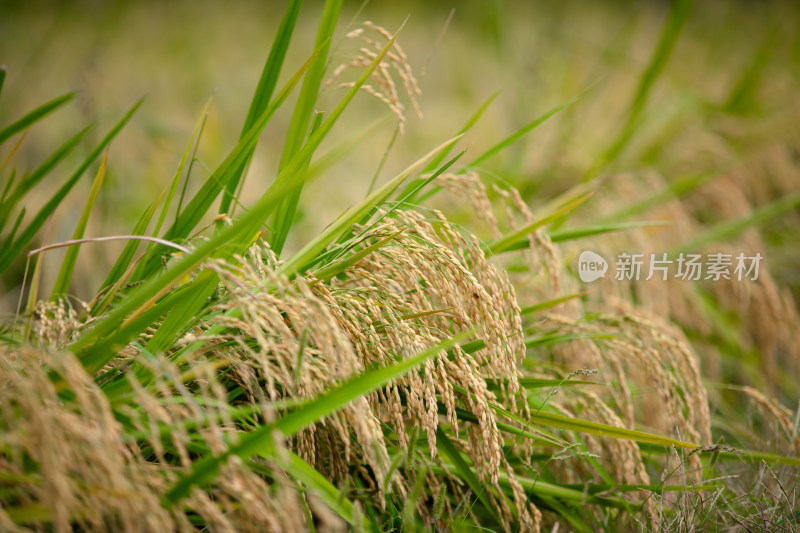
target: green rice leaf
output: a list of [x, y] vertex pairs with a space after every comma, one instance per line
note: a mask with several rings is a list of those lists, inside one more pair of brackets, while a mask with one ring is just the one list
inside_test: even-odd
[[207, 295], [212, 292], [219, 282], [219, 277], [211, 271], [206, 270], [197, 276], [185, 290], [186, 295], [170, 308], [166, 317], [146, 345], [145, 349], [153, 353], [159, 353], [168, 350], [178, 339], [194, 323], [199, 312], [207, 302]]
[[528, 224], [517, 230], [494, 241], [484, 245], [484, 250], [489, 254], [496, 254], [511, 249], [517, 249], [527, 243], [529, 235], [541, 227], [551, 223], [567, 215], [574, 209], [583, 203], [591, 197], [594, 192], [590, 192], [579, 197], [553, 212]]
[[466, 462], [460, 453], [444, 431], [440, 428], [437, 428], [436, 441], [437, 448], [444, 458], [451, 462], [452, 466], [449, 470], [465, 481], [475, 495], [495, 521], [500, 522], [495, 507], [490, 501], [486, 491], [491, 489], [481, 482], [473, 470]]
[[374, 192], [328, 227], [319, 235], [293, 256], [279, 269], [279, 274], [293, 275], [301, 272], [303, 268], [307, 268], [317, 256], [321, 252], [339, 236], [342, 232], [351, 227], [353, 223], [363, 219], [374, 207], [382, 203], [408, 178], [421, 170], [427, 162], [437, 153], [448, 145], [453, 140], [448, 140], [415, 162], [383, 186]]
[[[526, 389], [555, 388], [564, 386], [583, 385], [598, 385], [601, 383], [585, 380], [561, 379], [529, 378], [519, 378], [518, 381], [520, 386]], [[488, 390], [502, 390], [508, 381], [501, 381], [497, 383], [487, 379], [486, 385]]]
[[716, 242], [720, 242], [737, 236], [747, 229], [761, 224], [788, 211], [798, 208], [800, 204], [800, 192], [787, 195], [772, 202], [754, 209], [752, 213], [738, 219], [722, 222], [707, 230], [688, 243], [682, 246], [680, 250], [696, 250]]
[[[747, 463], [761, 464], [765, 462], [771, 465], [784, 465], [800, 467], [800, 457], [788, 456], [772, 453], [753, 450], [726, 449], [711, 445], [700, 448], [697, 453], [704, 455], [713, 455], [722, 460], [731, 461], [739, 461]], [[638, 443], [643, 452], [663, 454], [671, 453], [671, 448], [660, 443], [647, 441]]]
[[[499, 89], [489, 97], [476, 111], [468, 120], [464, 126], [455, 134], [458, 136], [466, 134], [478, 121], [489, 107], [499, 95], [501, 91]], [[444, 149], [441, 153], [434, 158], [426, 168], [424, 172], [430, 172], [439, 167], [449, 153], [456, 141], [454, 140], [452, 144]]]
[[[101, 287], [106, 288], [117, 282], [125, 273], [129, 268], [136, 252], [140, 241], [137, 239], [131, 239], [125, 245], [122, 251], [109, 272]], [[163, 192], [144, 212], [140, 217], [130, 234], [134, 236], [140, 236], [144, 234], [149, 224], [152, 219], [163, 196]]]
[[[192, 147], [199, 136], [212, 99], [208, 99], [200, 117], [197, 122], [174, 175], [171, 181], [162, 191], [158, 197], [142, 215], [130, 234], [138, 236], [144, 234], [158, 206], [163, 202], [161, 212], [152, 233], [153, 236], [157, 236], [165, 220], [175, 194]], [[126, 244], [101, 287], [108, 287], [117, 282], [129, 268], [139, 245], [139, 240], [133, 239]], [[156, 246], [150, 246], [148, 252], [143, 259], [144, 265], [153, 257]]]
[[14, 524], [51, 523], [53, 518], [51, 509], [44, 505], [38, 504], [20, 505], [19, 506], [4, 508], [4, 511]]
[[593, 177], [606, 166], [616, 160], [631, 139], [639, 124], [640, 118], [646, 104], [652, 88], [664, 69], [692, 8], [693, 0], [677, 0], [672, 2], [668, 18], [663, 29], [659, 42], [647, 67], [641, 77], [625, 123], [619, 135], [612, 145], [605, 152], [586, 177], [588, 179]]
[[[302, 4], [302, 0], [291, 0], [285, 10], [267, 59], [263, 69], [240, 136], [240, 141], [254, 125], [267, 108], [278, 79]], [[230, 174], [230, 179], [225, 186], [226, 191], [221, 200], [219, 213], [230, 213], [230, 205], [239, 184], [244, 175], [245, 168], [255, 150], [253, 146], [241, 169]]]
[[586, 292], [581, 292], [560, 297], [529, 306], [522, 307], [519, 313], [523, 316], [539, 312], [545, 310], [550, 309], [568, 301], [582, 297], [589, 293]]
[[103, 151], [130, 119], [142, 103], [143, 98], [133, 106], [90, 153], [80, 166], [67, 181], [53, 196], [37, 214], [14, 243], [0, 251], [0, 272], [4, 271], [13, 260], [31, 241], [44, 223], [52, 214], [88, 168], [100, 155]]
[[[8, 217], [21, 199], [35, 186], [65, 157], [73, 150], [86, 134], [94, 126], [89, 126], [72, 137], [58, 149], [31, 173], [22, 178], [14, 190], [0, 203], [0, 229], [1, 231]], [[10, 185], [12, 180], [8, 180]]]
[[712, 179], [718, 176], [718, 172], [715, 170], [690, 175], [684, 178], [674, 180], [670, 182], [665, 190], [656, 193], [643, 199], [635, 201], [622, 207], [618, 210], [607, 216], [599, 218], [597, 222], [602, 223], [623, 220], [642, 213], [650, 209], [658, 206], [673, 198], [683, 196], [695, 190]]
[[483, 163], [517, 142], [526, 135], [542, 124], [550, 118], [568, 107], [577, 101], [580, 95], [565, 103], [555, 106], [545, 113], [525, 125], [504, 139], [493, 146], [470, 163], [470, 167], [475, 167]]
[[[330, 44], [341, 9], [342, 0], [327, 0], [321, 18], [317, 34], [315, 46], [322, 50], [310, 67], [300, 92], [289, 127], [279, 167], [279, 172], [286, 168], [299, 151], [308, 132], [315, 104], [327, 63]], [[269, 243], [276, 254], [280, 255], [291, 226], [305, 179], [311, 153], [303, 158], [293, 178], [299, 182], [280, 203], [274, 215], [273, 224], [273, 233]]]
[[314, 272], [314, 277], [321, 281], [328, 281], [359, 261], [387, 245], [399, 235], [402, 231], [388, 235], [388, 236], [364, 248], [337, 261], [328, 264]]
[[[533, 479], [517, 476], [517, 479], [527, 494], [540, 497], [551, 497], [561, 500], [586, 504], [594, 504], [633, 511], [633, 505], [621, 498], [617, 497], [598, 496], [590, 494], [584, 494], [583, 489], [577, 490], [564, 485], [549, 483], [539, 479]], [[510, 488], [508, 476], [505, 472], [499, 472], [499, 482], [501, 486]]]
[[524, 340], [525, 346], [529, 348], [569, 342], [580, 339], [595, 339], [606, 340], [618, 338], [619, 335], [609, 332], [572, 332], [574, 333], [552, 334], [547, 334], [528, 337]]
[[[699, 445], [644, 432], [622, 428], [548, 412], [539, 409], [532, 414], [529, 421], [495, 404], [489, 403], [491, 409], [509, 419], [522, 424], [526, 429], [533, 424], [537, 424], [596, 435], [606, 437], [671, 446], [694, 449], [699, 448]], [[454, 391], [466, 396], [473, 396], [460, 386], [453, 385]]]
[[600, 483], [596, 484], [564, 484], [560, 486], [582, 491], [585, 490], [590, 494], [595, 494], [603, 492], [634, 492], [647, 491], [661, 494], [664, 492], [681, 492], [683, 491], [696, 492], [721, 489], [723, 485], [716, 483], [698, 483], [700, 484], [689, 483], [682, 485], [644, 484], [615, 484]]
[[[0, 130], [0, 144], [4, 143], [8, 138], [32, 125], [68, 102], [74, 98], [76, 93], [68, 93], [52, 100], [36, 108], [25, 115], [21, 118], [5, 127]], [[1, 76], [5, 79], [5, 70]]]
[[340, 490], [327, 480], [322, 474], [293, 452], [288, 452], [288, 462], [281, 462], [281, 467], [288, 473], [317, 496], [336, 513], [350, 524], [355, 525], [352, 502], [343, 495]]
[[[602, 234], [639, 228], [650, 227], [660, 227], [672, 225], [670, 222], [650, 221], [638, 221], [627, 223], [614, 223], [592, 226], [554, 231], [549, 233], [551, 241], [555, 243], [569, 241]], [[514, 249], [513, 247], [508, 249]]]
[[[472, 128], [500, 93], [499, 89], [487, 99], [470, 118], [464, 126], [458, 131], [457, 135], [464, 135]], [[417, 180], [412, 180], [405, 188], [401, 196], [406, 197], [409, 204], [417, 203], [420, 201], [415, 195], [424, 189], [418, 185], [424, 180], [421, 179]], [[451, 144], [447, 147], [429, 163], [423, 171], [423, 174], [427, 174], [440, 166], [442, 162], [456, 144], [458, 138], [454, 138]], [[426, 197], [436, 192], [439, 188], [438, 186], [430, 189], [430, 193], [426, 193]]]
[[736, 114], [743, 114], [754, 109], [758, 101], [758, 89], [764, 76], [764, 72], [768, 65], [770, 57], [781, 43], [780, 31], [770, 31], [760, 46], [755, 49], [749, 62], [742, 71], [737, 81], [732, 87], [728, 97], [722, 108], [725, 112]]
[[[519, 428], [510, 424], [500, 421], [496, 421], [497, 428], [500, 430], [516, 436], [536, 441], [550, 445], [563, 446], [565, 442], [551, 434], [537, 427]], [[470, 412], [456, 407], [455, 412], [459, 420], [477, 424], [479, 420], [477, 416]], [[441, 404], [439, 410], [440, 414], [446, 415], [447, 413], [445, 406]], [[493, 389], [487, 386], [491, 390], [499, 390]]]
[[[83, 238], [87, 223], [106, 173], [106, 168], [108, 151], [106, 150], [95, 178], [85, 205], [73, 234], [72, 240], [79, 240]], [[68, 292], [77, 259], [77, 255], [80, 248], [80, 243], [72, 246], [68, 247], [51, 295], [51, 301], [56, 301]]]
[[[330, 44], [341, 9], [342, 0], [327, 0], [320, 21], [315, 44], [321, 51], [309, 68], [308, 73], [302, 85], [289, 127], [280, 162], [279, 172], [285, 169], [298, 153], [309, 130], [315, 104], [327, 63]], [[273, 233], [269, 243], [276, 254], [280, 255], [291, 226], [302, 189], [311, 154], [309, 153], [299, 166], [298, 170], [292, 178], [298, 181], [298, 186], [292, 189], [280, 203], [274, 215], [273, 224]]]
[[[315, 58], [318, 51], [296, 72], [274, 99], [257, 121], [248, 131], [226, 158], [212, 174], [182, 212], [163, 237], [169, 240], [186, 239], [201, 220], [207, 213], [211, 205], [232, 177], [243, 170], [245, 165], [257, 143], [259, 136], [277, 110], [285, 101]], [[150, 262], [149, 268], [142, 273], [146, 276], [151, 274], [157, 266], [157, 258], [153, 258]]]
[[695, 449], [700, 447], [699, 445], [666, 437], [635, 430], [631, 430], [600, 423], [589, 421], [540, 410], [532, 415], [532, 421], [546, 426], [553, 427], [605, 437], [670, 446], [674, 446], [678, 448]]

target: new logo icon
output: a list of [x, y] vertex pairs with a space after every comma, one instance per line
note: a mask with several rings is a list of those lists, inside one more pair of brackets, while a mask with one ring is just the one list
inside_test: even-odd
[[580, 254], [578, 264], [578, 271], [579, 277], [583, 282], [588, 283], [605, 276], [608, 269], [608, 263], [604, 258], [595, 252], [586, 250]]

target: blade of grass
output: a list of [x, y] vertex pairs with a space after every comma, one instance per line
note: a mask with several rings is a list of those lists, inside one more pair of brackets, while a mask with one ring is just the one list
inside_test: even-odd
[[1, 247], [4, 248], [8, 247], [12, 243], [21, 224], [25, 217], [27, 211], [24, 206], [20, 211], [9, 233], [3, 241]]
[[[161, 212], [152, 233], [153, 236], [158, 236], [168, 213], [185, 167], [194, 144], [196, 152], [200, 140], [205, 122], [208, 116], [208, 111], [213, 98], [209, 98], [203, 108], [193, 130], [177, 169], [169, 186], [169, 191], [166, 196]], [[190, 174], [187, 171], [187, 183]]]
[[699, 445], [653, 434], [635, 430], [631, 430], [557, 414], [540, 410], [532, 415], [532, 421], [546, 426], [586, 433], [598, 436], [632, 441], [673, 446], [678, 448], [693, 449], [699, 448]]
[[[520, 386], [526, 389], [551, 388], [555, 388], [563, 386], [582, 385], [600, 385], [600, 383], [586, 380], [558, 379], [530, 378], [519, 378], [518, 381]], [[486, 381], [487, 389], [492, 390], [502, 390], [506, 385], [508, 381], [502, 381], [495, 383], [490, 381]]]
[[197, 154], [198, 152], [201, 138], [207, 123], [208, 115], [201, 115], [200, 122], [201, 126], [189, 161], [189, 165], [185, 176], [176, 208], [173, 223], [174, 225], [178, 220], [183, 210], [187, 189], [191, 178], [194, 165], [198, 160]]
[[583, 297], [589, 293], [585, 291], [583, 292], [567, 295], [557, 298], [521, 308], [520, 313], [523, 316], [550, 309], [568, 301]]
[[555, 243], [578, 239], [602, 234], [639, 228], [668, 226], [672, 224], [671, 222], [661, 221], [636, 221], [636, 222], [608, 224], [560, 230], [549, 233], [550, 240]]
[[[131, 232], [132, 235], [143, 235], [162, 200], [164, 199], [160, 215], [152, 232], [153, 237], [157, 237], [165, 220], [193, 145], [199, 136], [208, 113], [208, 109], [211, 103], [211, 98], [208, 99], [197, 122], [174, 175], [170, 183], [164, 188], [159, 196], [148, 209], [144, 212]], [[105, 280], [101, 287], [107, 287], [117, 282], [128, 269], [139, 246], [139, 239], [134, 239], [127, 243]], [[156, 246], [151, 245], [139, 264], [146, 264], [152, 257]]]
[[[489, 97], [470, 118], [464, 126], [458, 131], [457, 135], [464, 135], [474, 126], [483, 114], [500, 93], [499, 89]], [[442, 162], [456, 144], [456, 139], [427, 165], [423, 171], [423, 174], [427, 174], [440, 166]], [[408, 197], [408, 203], [417, 203], [417, 200], [412, 193], [412, 191], [420, 192], [421, 188], [418, 187], [421, 180], [412, 180], [405, 188], [401, 196]], [[437, 189], [437, 186], [432, 189]]]
[[27, 128], [33, 124], [59, 108], [74, 98], [77, 93], [71, 92], [56, 98], [36, 108], [25, 115], [21, 118], [5, 127], [0, 130], [0, 145], [13, 135]]
[[382, 117], [374, 121], [366, 127], [355, 133], [348, 133], [341, 139], [336, 140], [334, 145], [326, 152], [315, 157], [313, 161], [309, 164], [306, 176], [307, 180], [320, 175], [323, 171], [342, 159], [347, 155], [363, 145], [365, 141], [375, 135], [380, 128], [392, 122], [394, 115], [387, 114]]
[[0, 252], [0, 272], [4, 271], [13, 260], [33, 238], [47, 218], [49, 218], [61, 202], [82, 176], [88, 168], [98, 157], [129, 120], [143, 102], [143, 98], [133, 106], [90, 153], [79, 167], [37, 214], [13, 244]]
[[14, 524], [30, 524], [49, 523], [53, 521], [52, 509], [44, 505], [38, 504], [29, 504], [5, 508], [4, 511]]
[[652, 208], [662, 204], [666, 201], [677, 196], [680, 197], [696, 189], [710, 180], [718, 176], [718, 170], [709, 170], [670, 182], [666, 189], [641, 200], [637, 201], [630, 205], [627, 205], [607, 216], [598, 219], [597, 223], [603, 223], [622, 220], [642, 213]]
[[[138, 247], [140, 239], [131, 239], [124, 247], [122, 251], [112, 267], [103, 283], [101, 284], [101, 288], [109, 287], [118, 281], [129, 268]], [[139, 236], [144, 234], [164, 195], [164, 190], [158, 198], [148, 207], [140, 217], [133, 229], [130, 235]]]
[[12, 169], [9, 177], [4, 186], [2, 194], [0, 196], [0, 205], [7, 200], [9, 194], [12, 187], [15, 183], [16, 177], [16, 169]]
[[339, 260], [328, 264], [314, 272], [314, 277], [321, 281], [328, 281], [359, 261], [385, 246], [397, 237], [402, 231], [391, 234], [377, 242]]
[[198, 275], [185, 290], [186, 296], [180, 299], [175, 306], [171, 307], [168, 314], [153, 336], [144, 347], [152, 353], [163, 352], [170, 348], [194, 321], [193, 319], [207, 302], [207, 295], [219, 284], [219, 277], [212, 272], [207, 270]]
[[8, 167], [19, 152], [25, 141], [27, 137], [28, 131], [26, 130], [20, 137], [12, 149], [7, 156], [0, 165], [0, 173], [4, 172], [7, 167]]
[[542, 115], [531, 121], [513, 133], [490, 148], [470, 163], [470, 167], [475, 167], [483, 163], [518, 141], [550, 118], [571, 105], [579, 99], [579, 95], [564, 103], [556, 106]]
[[288, 452], [288, 460], [280, 463], [283, 469], [317, 496], [337, 514], [351, 525], [355, 526], [352, 502], [346, 497], [318, 471], [293, 452]]
[[[388, 209], [368, 226], [362, 230], [360, 236], [364, 235], [375, 227], [385, 218], [396, 210], [405, 206], [415, 194], [419, 192], [429, 185], [455, 163], [466, 151], [466, 149], [439, 168], [435, 172], [423, 179], [411, 180], [412, 185], [406, 188], [397, 200], [393, 201]], [[366, 225], [374, 213], [375, 207], [365, 213], [361, 220], [357, 222], [362, 225]], [[343, 232], [337, 243], [342, 245], [348, 241], [350, 236]], [[345, 249], [344, 245], [338, 250], [331, 251], [335, 258], [339, 256]], [[452, 146], [452, 140], [444, 144]], [[441, 149], [447, 149], [446, 146]]]
[[582, 511], [586, 508], [583, 503], [578, 507], [574, 505], [566, 505], [558, 499], [543, 495], [537, 493], [536, 497], [554, 512], [564, 518], [577, 533], [594, 533], [598, 529], [597, 524], [591, 525], [584, 519]]
[[400, 128], [399, 123], [396, 124], [388, 144], [382, 155], [380, 160], [367, 189], [366, 195], [368, 196], [374, 189], [383, 168], [400, 133]]
[[[592, 226], [555, 230], [548, 232], [549, 237], [553, 243], [563, 242], [573, 240], [614, 232], [646, 227], [670, 226], [672, 222], [650, 221], [636, 221], [634, 222], [610, 223]], [[507, 252], [519, 250], [526, 248], [529, 244], [524, 240], [519, 240], [508, 245], [502, 252]]]
[[[319, 90], [327, 63], [331, 41], [341, 9], [342, 0], [327, 0], [320, 20], [314, 48], [320, 48], [320, 52], [310, 66], [301, 88], [288, 130], [279, 166], [279, 174], [298, 153], [308, 132]], [[304, 162], [292, 178], [301, 181], [280, 203], [273, 217], [273, 232], [270, 243], [272, 249], [279, 257], [291, 226], [302, 189], [306, 171], [311, 156]]]
[[[317, 50], [286, 84], [267, 108], [254, 126], [250, 128], [246, 134], [206, 181], [166, 233], [164, 237], [169, 240], [177, 240], [187, 238], [201, 220], [207, 213], [211, 205], [223, 189], [225, 184], [229, 182], [236, 173], [241, 171], [250, 154], [257, 144], [260, 134], [269, 122], [276, 111], [285, 101], [315, 58], [319, 50]], [[142, 273], [143, 277], [150, 276], [158, 265], [157, 256], [150, 261], [147, 269]]]
[[336, 239], [339, 234], [356, 222], [363, 219], [374, 207], [384, 202], [404, 181], [417, 172], [440, 150], [444, 148], [453, 140], [449, 140], [440, 145], [407, 168], [398, 175], [362, 201], [348, 212], [326, 228], [321, 234], [293, 256], [279, 269], [279, 274], [293, 275], [299, 272], [302, 268], [311, 263], [314, 258]]
[[768, 204], [755, 209], [748, 215], [738, 219], [722, 222], [707, 230], [688, 243], [682, 246], [681, 250], [696, 250], [715, 242], [720, 242], [737, 236], [748, 228], [756, 226], [787, 211], [797, 208], [800, 204], [800, 193], [794, 193], [783, 197]]
[[[527, 494], [538, 496], [544, 496], [556, 498], [567, 501], [594, 504], [617, 508], [632, 511], [633, 505], [621, 498], [617, 497], [605, 497], [584, 493], [584, 490], [577, 490], [563, 485], [553, 484], [537, 479], [530, 479], [518, 475], [517, 479]], [[499, 472], [499, 481], [501, 486], [510, 488], [508, 476], [505, 472]]]
[[612, 484], [603, 483], [599, 484], [592, 484], [587, 487], [585, 484], [563, 484], [562, 487], [583, 491], [585, 488], [589, 494], [595, 494], [601, 492], [608, 492], [612, 491], [621, 492], [636, 492], [645, 490], [659, 494], [666, 492], [680, 492], [684, 491], [695, 492], [720, 489], [722, 485], [715, 483], [701, 483], [697, 484], [689, 483], [685, 485], [640, 484]]
[[[253, 97], [240, 136], [240, 141], [254, 125], [267, 108], [278, 80], [278, 79], [302, 4], [302, 0], [291, 0], [286, 7]], [[230, 209], [231, 200], [235, 197], [235, 192], [244, 175], [244, 171], [255, 150], [255, 145], [249, 152], [243, 163], [242, 168], [230, 175], [230, 179], [225, 185], [226, 192], [221, 199], [219, 213], [234, 214]]]
[[586, 180], [590, 179], [618, 157], [632, 137], [638, 125], [641, 114], [646, 104], [652, 88], [663, 70], [677, 41], [692, 8], [693, 0], [675, 0], [671, 5], [669, 14], [656, 49], [640, 80], [625, 123], [620, 134], [614, 142], [606, 151], [586, 176]]
[[90, 125], [76, 134], [65, 143], [58, 149], [30, 174], [25, 176], [6, 200], [0, 204], [0, 230], [2, 230], [6, 220], [18, 202], [37, 184], [65, 157], [73, 150], [93, 126]]
[[525, 346], [529, 348], [540, 346], [546, 346], [559, 343], [563, 343], [581, 339], [591, 339], [606, 340], [618, 338], [620, 336], [612, 332], [602, 333], [604, 332], [579, 332], [575, 333], [549, 334], [529, 337], [524, 340]]
[[[40, 255], [36, 260], [34, 271], [31, 277], [31, 285], [28, 295], [28, 299], [25, 310], [28, 317], [25, 326], [23, 337], [27, 342], [30, 338], [31, 331], [33, 326], [34, 316], [33, 312], [38, 299], [39, 290], [41, 282], [41, 270], [42, 258]], [[20, 304], [24, 292], [30, 260], [30, 253], [26, 259], [26, 266], [22, 286], [20, 293]], [[45, 243], [49, 239], [52, 227], [52, 216], [48, 221], [45, 231], [44, 239]], [[19, 315], [19, 308], [16, 313]]]
[[[700, 447], [699, 445], [640, 431], [627, 429], [543, 411], [541, 408], [532, 413], [530, 420], [526, 420], [497, 405], [490, 402], [489, 406], [496, 412], [527, 427], [535, 423], [551, 427], [586, 433], [599, 436], [641, 442], [646, 442], [681, 448], [695, 449]], [[453, 385], [453, 390], [465, 396], [473, 396], [459, 385]]]
[[554, 212], [536, 220], [517, 230], [483, 246], [484, 250], [487, 254], [493, 255], [526, 243], [530, 234], [537, 229], [568, 215], [574, 209], [590, 198], [595, 193], [589, 192], [572, 201]]
[[[473, 127], [489, 107], [499, 95], [501, 91], [499, 89], [489, 97], [477, 110], [469, 119], [465, 125], [458, 131], [456, 135], [464, 135]], [[433, 159], [429, 165], [425, 170], [427, 172], [432, 171], [440, 165], [455, 144], [455, 140], [452, 145], [446, 148], [440, 155]]]
[[[29, 290], [27, 303], [25, 309], [28, 314], [32, 313], [38, 300], [39, 289], [41, 281], [41, 269], [42, 257], [38, 255], [31, 278], [31, 285]], [[52, 218], [49, 219], [45, 232], [44, 239], [45, 243], [49, 238], [52, 227]], [[25, 337], [27, 340], [30, 327], [30, 320], [25, 333]], [[21, 293], [24, 292], [25, 284], [25, 279], [23, 279], [23, 285]], [[26, 263], [26, 273], [25, 278], [27, 278], [28, 263]], [[29, 261], [31, 256], [29, 255], [27, 259]]]
[[[497, 428], [514, 436], [521, 437], [535, 441], [541, 444], [543, 443], [555, 446], [564, 446], [566, 443], [548, 432], [544, 431], [537, 427], [522, 429], [507, 423], [500, 421], [496, 421]], [[461, 422], [479, 423], [478, 417], [470, 412], [456, 407], [455, 413]], [[447, 415], [447, 409], [443, 404], [439, 404], [439, 413], [443, 415]]]
[[[767, 452], [763, 452], [752, 450], [721, 450], [715, 446], [708, 446], [701, 449], [697, 452], [703, 455], [714, 454], [721, 460], [734, 461], [738, 461], [758, 464], [764, 462], [773, 465], [784, 465], [800, 467], [800, 457], [786, 456]], [[658, 443], [649, 442], [639, 442], [640, 449], [644, 452], [663, 454], [667, 454], [672, 453], [671, 447]]]
[[496, 511], [495, 507], [489, 499], [486, 493], [486, 486], [478, 479], [473, 470], [465, 461], [455, 446], [441, 428], [437, 428], [436, 442], [437, 448], [443, 456], [451, 461], [452, 466], [449, 470], [457, 474], [466, 483], [481, 502], [491, 517], [496, 521], [500, 521]]
[[781, 42], [779, 37], [780, 33], [776, 27], [766, 32], [767, 36], [762, 43], [754, 52], [752, 57], [731, 89], [728, 98], [722, 108], [725, 112], [736, 114], [743, 114], [753, 109], [757, 101], [757, 91], [766, 68], [769, 64], [769, 60], [777, 44]]
[[[60, 268], [50, 299], [52, 302], [56, 301], [68, 292], [81, 244], [77, 244], [68, 248]], [[73, 234], [72, 240], [79, 240], [83, 238], [88, 221], [90, 215], [101, 186], [105, 177], [108, 151], [106, 150], [95, 178], [85, 205]]]
[[102, 315], [110, 305], [130, 278], [142, 258], [141, 256], [132, 262], [129, 266], [114, 282], [109, 285], [103, 285], [101, 289], [95, 297], [89, 304], [91, 316], [97, 317]]
[[415, 468], [415, 479], [411, 491], [409, 492], [403, 507], [403, 522], [404, 530], [413, 533], [419, 531], [419, 525], [417, 522], [417, 506], [425, 488], [426, 477], [428, 473], [427, 463], [424, 462]]

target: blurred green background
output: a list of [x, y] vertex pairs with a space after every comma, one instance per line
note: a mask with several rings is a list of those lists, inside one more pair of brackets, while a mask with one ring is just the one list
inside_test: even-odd
[[[623, 128], [642, 76], [656, 50], [669, 9], [669, 2], [579, 1], [559, 2], [346, 2], [342, 22], [371, 20], [393, 32], [409, 17], [399, 39], [420, 82], [422, 121], [408, 111], [406, 133], [396, 141], [377, 180], [383, 179], [456, 132], [493, 93], [502, 91], [464, 142], [469, 153], [477, 154], [552, 107], [581, 95], [577, 103], [557, 115], [504, 155], [484, 164], [481, 175], [517, 186], [533, 209], [589, 176], [655, 171], [668, 182], [701, 171], [722, 174], [738, 168], [758, 186], [744, 193], [756, 205], [798, 190], [800, 36], [796, 2], [698, 2], [647, 98], [633, 137], [610, 162], [603, 158]], [[181, 2], [3, 2], [0, 6], [0, 62], [9, 69], [0, 102], [0, 123], [7, 123], [47, 100], [68, 91], [79, 91], [78, 101], [30, 130], [12, 164], [22, 169], [33, 167], [80, 127], [97, 122], [87, 141], [50, 178], [53, 187], [136, 100], [147, 94], [146, 103], [110, 147], [107, 177], [86, 236], [128, 233], [139, 214], [169, 180], [207, 99], [213, 99], [193, 170], [199, 184], [235, 144], [283, 7], [280, 2]], [[365, 194], [396, 127], [386, 107], [365, 93], [346, 114], [320, 153], [358, 144], [325, 169], [326, 176], [305, 189], [298, 228], [288, 244], [293, 249]], [[770, 268], [798, 294], [797, 210], [772, 221]], [[289, 104], [266, 129], [247, 179], [245, 199], [262, 190], [273, 180], [288, 119]], [[106, 272], [122, 243], [83, 246], [73, 288], [79, 298], [91, 299], [100, 280], [92, 272]], [[279, 85], [309, 56], [321, 3], [306, 2]], [[51, 242], [69, 238], [91, 184], [92, 169], [54, 218]], [[24, 264], [21, 260], [5, 277], [2, 310], [13, 311]], [[342, 39], [349, 27], [338, 30], [332, 62], [348, 62], [355, 49]], [[45, 287], [53, 280], [63, 251], [52, 251], [43, 263]], [[725, 215], [706, 205], [691, 206], [709, 223]], [[344, 89], [328, 86], [322, 101], [336, 102]]]

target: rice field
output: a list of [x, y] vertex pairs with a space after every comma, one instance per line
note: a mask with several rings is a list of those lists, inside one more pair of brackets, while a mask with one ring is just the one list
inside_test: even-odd
[[409, 4], [289, 1], [279, 2], [6, 3], [0, 10], [0, 340], [0, 531], [800, 531], [800, 314], [800, 37], [797, 6], [790, 2], [609, 2]]

